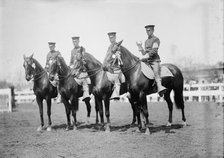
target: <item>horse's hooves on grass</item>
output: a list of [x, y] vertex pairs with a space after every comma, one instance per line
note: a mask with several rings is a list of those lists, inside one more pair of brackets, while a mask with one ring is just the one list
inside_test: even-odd
[[184, 120], [183, 125], [183, 126], [187, 126], [187, 124]]
[[74, 126], [73, 129], [75, 132], [77, 130], [77, 126]]
[[141, 133], [140, 129], [138, 128], [137, 127], [136, 133]]
[[37, 129], [38, 132], [40, 132], [44, 130], [44, 127], [43, 126], [39, 126]]
[[47, 131], [50, 131], [48, 132], [52, 131], [52, 127], [50, 126], [48, 126], [47, 129]]
[[168, 122], [166, 126], [168, 127], [172, 126], [172, 123]]
[[110, 133], [110, 127], [106, 127], [105, 132], [106, 133]]
[[65, 131], [69, 131], [70, 129], [70, 127], [68, 125], [65, 130]]
[[146, 128], [145, 135], [150, 135], [150, 133], [149, 128]]

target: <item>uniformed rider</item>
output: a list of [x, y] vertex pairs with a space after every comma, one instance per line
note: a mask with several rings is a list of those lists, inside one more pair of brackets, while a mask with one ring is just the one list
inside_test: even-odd
[[161, 84], [161, 80], [160, 71], [161, 73], [160, 62], [161, 62], [160, 57], [158, 54], [158, 50], [160, 45], [160, 41], [158, 37], [154, 36], [154, 29], [155, 25], [148, 25], [146, 26], [145, 27], [146, 31], [148, 36], [148, 38], [145, 42], [145, 49], [143, 49], [142, 44], [141, 42], [137, 42], [137, 45], [139, 50], [145, 58], [142, 60], [144, 60], [151, 65], [155, 76], [155, 80], [157, 84], [158, 92], [160, 97], [162, 97], [165, 92], [166, 92], [166, 88]]
[[[75, 62], [81, 58], [79, 57], [84, 55], [82, 54], [85, 53], [85, 48], [80, 46], [79, 47], [80, 37], [72, 37], [72, 40], [74, 47], [71, 51], [70, 65], [69, 63], [69, 65], [72, 70], [72, 72], [75, 68], [74, 64], [75, 65], [76, 63]], [[83, 101], [85, 101], [90, 100], [89, 87], [90, 82], [91, 84], [90, 78], [88, 76], [87, 72], [85, 72], [85, 69], [84, 71], [80, 73], [77, 77], [80, 81], [81, 86], [82, 84], [83, 90]], [[82, 47], [82, 52], [81, 50]]]

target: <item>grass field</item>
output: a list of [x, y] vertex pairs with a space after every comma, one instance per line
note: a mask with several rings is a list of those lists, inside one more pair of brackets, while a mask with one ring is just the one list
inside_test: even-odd
[[[95, 106], [92, 102], [91, 125], [82, 124], [86, 121], [86, 109], [84, 103], [80, 103], [77, 119], [81, 123], [77, 130], [65, 131], [66, 118], [63, 104], [52, 104], [52, 111], [53, 130], [50, 132], [45, 131], [41, 132], [35, 131], [40, 124], [38, 105], [37, 107], [36, 103], [30, 104], [19, 104], [13, 113], [0, 113], [0, 157], [25, 157], [29, 158], [50, 157], [54, 158], [59, 157], [98, 158], [132, 158], [164, 157], [168, 158], [183, 157], [189, 158], [208, 157], [223, 157], [223, 106], [215, 103], [200, 103], [194, 102], [185, 104], [186, 115], [188, 126], [182, 127], [181, 112], [175, 108], [173, 114], [173, 126], [169, 127], [165, 126], [168, 119], [168, 109], [166, 103], [148, 103], [149, 109], [149, 119], [154, 125], [150, 129], [150, 135], [136, 132], [137, 127], [129, 127], [132, 120], [132, 111], [129, 103], [115, 102], [111, 102], [111, 132], [106, 134], [103, 130], [99, 131], [94, 128], [95, 118]], [[45, 104], [44, 113], [45, 124], [47, 124], [46, 106]]]

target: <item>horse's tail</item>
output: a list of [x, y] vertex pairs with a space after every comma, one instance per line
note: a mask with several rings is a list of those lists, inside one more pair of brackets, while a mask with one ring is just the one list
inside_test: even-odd
[[178, 110], [179, 109], [184, 109], [184, 105], [183, 92], [183, 88], [179, 87], [175, 87], [173, 90], [174, 90], [174, 98], [175, 104]]

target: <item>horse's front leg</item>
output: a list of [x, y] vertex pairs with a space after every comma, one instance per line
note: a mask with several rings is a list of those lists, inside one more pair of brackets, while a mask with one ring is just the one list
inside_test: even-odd
[[[104, 124], [104, 120], [103, 111], [103, 107], [101, 98], [97, 97], [95, 97], [95, 102], [96, 106], [98, 109], [98, 111], [100, 116], [100, 120], [102, 127]], [[97, 117], [96, 119], [98, 119]], [[98, 118], [98, 115], [97, 116]]]
[[104, 100], [105, 110], [105, 114], [107, 119], [107, 123], [105, 127], [105, 131], [108, 132], [110, 132], [110, 102], [109, 98], [107, 98]]
[[70, 103], [69, 104], [68, 100], [66, 100], [62, 95], [61, 97], [62, 101], [65, 107], [66, 115], [67, 119], [67, 123], [66, 130], [67, 132], [69, 130], [71, 125], [70, 116], [70, 110], [71, 112], [70, 107], [71, 106]]
[[37, 131], [42, 131], [44, 129], [44, 125], [43, 112], [43, 99], [40, 97], [36, 96], [36, 100], [38, 104], [40, 116], [41, 125], [37, 128]]
[[148, 136], [149, 132], [149, 121], [148, 116], [149, 116], [148, 112], [147, 101], [146, 95], [144, 93], [140, 93], [140, 103], [142, 108], [142, 112], [144, 116], [143, 117], [145, 121], [144, 120], [143, 127], [147, 128], [146, 129], [145, 134], [147, 134]]
[[46, 100], [47, 104], [47, 110], [48, 120], [48, 124], [47, 131], [51, 131], [52, 129], [51, 124], [52, 126], [51, 115], [51, 98], [49, 97], [48, 96]]
[[77, 128], [78, 123], [76, 117], [76, 113], [78, 110], [79, 105], [79, 101], [78, 97], [73, 97], [73, 99], [71, 101], [71, 107], [72, 111], [71, 109], [73, 118], [74, 119], [73, 124], [73, 129], [76, 130]]
[[134, 126], [136, 122], [137, 114], [137, 108], [132, 99], [130, 98], [129, 97], [129, 101], [131, 105], [133, 113], [133, 117], [132, 122], [130, 126]]

